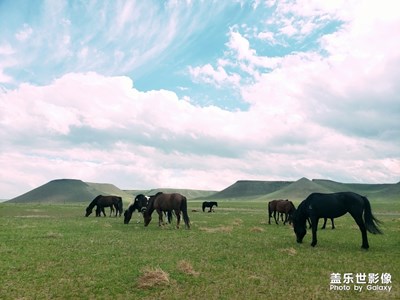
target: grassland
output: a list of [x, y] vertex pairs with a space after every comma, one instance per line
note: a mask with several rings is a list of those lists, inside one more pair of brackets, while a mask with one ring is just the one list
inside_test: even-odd
[[[297, 244], [291, 226], [267, 225], [266, 202], [254, 201], [220, 201], [215, 213], [200, 213], [200, 202], [189, 201], [189, 210], [192, 226], [191, 230], [177, 229], [170, 225], [159, 228], [155, 219], [145, 228], [135, 222], [138, 218], [135, 214], [130, 225], [124, 225], [122, 218], [106, 218], [83, 217], [85, 205], [0, 204], [0, 299], [270, 299], [400, 299], [400, 202], [372, 202], [373, 213], [383, 222], [384, 235], [368, 235], [371, 248], [367, 251], [361, 250], [361, 235], [354, 221], [348, 215], [336, 220], [337, 229], [318, 230], [318, 247], [310, 247], [310, 231], [306, 236], [303, 244]], [[391, 292], [367, 291], [365, 286], [362, 292], [329, 290], [331, 273], [390, 273], [392, 277]], [[143, 280], [150, 282], [151, 278], [146, 276], [157, 271], [161, 274], [158, 285], [143, 285]]]

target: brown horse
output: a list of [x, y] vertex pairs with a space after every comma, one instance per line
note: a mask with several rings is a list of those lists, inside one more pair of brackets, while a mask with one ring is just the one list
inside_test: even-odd
[[94, 206], [98, 206], [96, 208], [96, 217], [100, 217], [102, 212], [105, 217], [106, 215], [104, 209], [106, 207], [110, 207], [111, 210], [110, 217], [115, 207], [115, 216], [119, 215], [120, 216], [121, 216], [123, 209], [123, 205], [122, 198], [118, 196], [108, 196], [98, 195], [95, 199], [94, 198], [86, 209], [86, 213], [85, 216], [87, 217], [92, 213]]
[[[270, 220], [272, 219], [272, 213], [275, 220], [276, 224], [278, 224], [276, 217], [276, 209], [277, 203], [281, 202], [282, 201], [286, 201], [281, 199], [279, 200], [273, 200], [268, 203], [268, 209], [269, 219], [268, 223], [271, 224]], [[278, 214], [278, 218], [279, 220], [279, 216]]]
[[[289, 220], [289, 224], [291, 223], [292, 215], [296, 209], [295, 208], [294, 204], [290, 201], [288, 200], [283, 200], [285, 201], [281, 201], [277, 202], [276, 207], [276, 212], [280, 213], [285, 215], [284, 226]], [[278, 224], [277, 221], [276, 224]]]
[[152, 213], [156, 210], [159, 216], [159, 227], [163, 222], [163, 212], [169, 212], [174, 211], [177, 218], [177, 223], [176, 227], [179, 228], [180, 220], [181, 214], [180, 216], [181, 210], [183, 215], [183, 219], [187, 228], [190, 229], [190, 222], [189, 217], [187, 211], [187, 201], [186, 197], [180, 194], [176, 193], [168, 194], [160, 192], [155, 195], [150, 197], [148, 205], [146, 209], [143, 214], [144, 220], [144, 225], [148, 226], [152, 218], [151, 217]]

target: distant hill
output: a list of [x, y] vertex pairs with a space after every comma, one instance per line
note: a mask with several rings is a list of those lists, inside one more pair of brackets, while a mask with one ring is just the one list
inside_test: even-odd
[[209, 197], [214, 199], [233, 198], [248, 197], [255, 196], [266, 195], [281, 189], [291, 184], [293, 182], [285, 181], [258, 181], [240, 180], [223, 190]]
[[192, 199], [203, 198], [208, 197], [217, 193], [217, 191], [201, 190], [185, 189], [163, 188], [157, 188], [159, 189], [141, 190], [126, 190], [124, 191], [134, 196], [138, 195], [139, 194], [150, 195], [154, 195], [159, 192], [172, 193], [179, 193], [183, 195], [188, 199]]
[[124, 201], [130, 201], [129, 199], [130, 195], [124, 192], [113, 185], [109, 184], [104, 184], [86, 183], [80, 180], [72, 179], [57, 179], [49, 182], [24, 194], [7, 201], [13, 203], [28, 203], [32, 202], [49, 203], [62, 203], [89, 202], [95, 198], [96, 196], [101, 194], [106, 195], [117, 195], [123, 197]]
[[306, 198], [310, 194], [314, 192], [325, 193], [329, 193], [334, 191], [306, 178], [302, 178], [297, 181], [291, 183], [283, 188], [276, 191], [265, 196], [265, 198], [271, 199], [281, 199], [298, 200], [302, 200]]
[[146, 190], [122, 190], [112, 184], [104, 183], [90, 183], [75, 179], [61, 179], [53, 180], [26, 193], [7, 201], [13, 203], [88, 203], [98, 195], [114, 195], [121, 196], [126, 204], [131, 202], [135, 196], [141, 193], [148, 195], [153, 195], [160, 191], [169, 193], [176, 192], [183, 194], [190, 200], [196, 199], [213, 200], [221, 199], [228, 200], [232, 199], [253, 200], [267, 200], [278, 199], [301, 200], [305, 199], [308, 195], [314, 192], [328, 193], [346, 191], [352, 191], [368, 197], [371, 200], [377, 199], [388, 201], [400, 200], [400, 182], [395, 184], [364, 184], [342, 183], [329, 180], [319, 179], [310, 180], [306, 178], [302, 178], [296, 181], [262, 181], [240, 180], [231, 185], [219, 192], [206, 190], [177, 189], [165, 188]]
[[368, 197], [369, 199], [392, 200], [400, 200], [400, 183], [394, 184], [362, 184], [342, 183], [329, 180], [319, 179], [310, 180], [306, 178], [302, 178], [296, 181], [251, 181], [241, 180], [221, 191], [206, 198], [209, 199], [235, 199], [239, 198], [245, 200], [249, 199], [260, 200], [286, 199], [299, 201], [304, 200], [310, 194], [315, 192], [328, 193], [348, 191], [352, 191]]
[[388, 200], [400, 200], [400, 182], [395, 184], [369, 184], [347, 183], [341, 183], [333, 181], [320, 179], [313, 179], [312, 181], [318, 184], [327, 188], [333, 192], [337, 192], [350, 191], [354, 192], [372, 199], [376, 198]]

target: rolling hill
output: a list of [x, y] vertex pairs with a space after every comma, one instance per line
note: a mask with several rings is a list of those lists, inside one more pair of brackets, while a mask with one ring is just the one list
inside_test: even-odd
[[186, 189], [163, 188], [162, 188], [157, 188], [159, 189], [141, 190], [123, 190], [131, 195], [135, 196], [141, 193], [141, 194], [150, 195], [154, 195], [159, 192], [170, 193], [179, 193], [186, 196], [188, 200], [189, 199], [193, 199], [202, 198], [208, 197], [217, 193], [217, 191], [202, 190]]
[[396, 200], [400, 200], [400, 183], [394, 184], [363, 184], [343, 183], [322, 179], [316, 179], [310, 180], [304, 177], [296, 181], [247, 181], [243, 180], [239, 181], [219, 192], [206, 198], [209, 199], [235, 199], [239, 198], [244, 200], [248, 199], [259, 200], [287, 199], [292, 200], [303, 200], [310, 194], [314, 192], [325, 193], [352, 191], [358, 193], [371, 199], [377, 199], [389, 201]]
[[298, 200], [302, 200], [306, 198], [310, 194], [314, 192], [323, 193], [330, 193], [334, 191], [334, 190], [328, 188], [315, 182], [303, 177], [297, 181], [293, 182], [281, 189], [267, 195], [264, 197], [271, 200], [274, 199], [283, 199]]
[[26, 193], [7, 201], [13, 203], [88, 203], [98, 195], [114, 195], [121, 196], [126, 204], [131, 202], [136, 195], [142, 193], [146, 195], [153, 195], [160, 191], [169, 193], [176, 192], [183, 194], [190, 200], [196, 199], [201, 200], [228, 200], [232, 199], [253, 200], [267, 200], [278, 199], [301, 200], [305, 199], [309, 194], [315, 192], [328, 193], [346, 191], [352, 191], [368, 197], [370, 199], [378, 199], [388, 201], [400, 200], [400, 182], [395, 184], [364, 184], [342, 183], [329, 180], [319, 179], [310, 180], [306, 178], [302, 178], [296, 181], [262, 181], [240, 180], [220, 191], [164, 188], [145, 190], [122, 190], [112, 184], [104, 183], [90, 183], [75, 179], [61, 179], [53, 180]]
[[96, 196], [101, 194], [106, 195], [114, 195], [121, 196], [124, 201], [130, 201], [131, 195], [119, 189], [111, 184], [106, 184], [88, 183], [75, 179], [56, 179], [58, 180], [53, 180], [26, 193], [7, 201], [13, 203], [29, 203], [33, 202], [48, 203], [64, 203], [85, 202], [89, 202], [95, 198]]
[[220, 199], [227, 198], [231, 198], [252, 197], [262, 195], [269, 194], [276, 191], [281, 189], [291, 184], [291, 182], [285, 181], [256, 181], [244, 180], [240, 180], [232, 185], [217, 193], [206, 198]]

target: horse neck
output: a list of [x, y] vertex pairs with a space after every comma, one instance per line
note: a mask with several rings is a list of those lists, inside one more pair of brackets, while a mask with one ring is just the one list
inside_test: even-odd
[[302, 201], [304, 202], [301, 202], [299, 206], [298, 205], [297, 213], [300, 219], [300, 221], [302, 221], [306, 222], [306, 219], [309, 217], [307, 212], [306, 208], [308, 204], [306, 200]]
[[93, 200], [92, 201], [89, 205], [88, 207], [89, 209], [93, 209], [94, 206], [97, 205], [97, 199], [98, 201], [97, 197]]
[[146, 213], [148, 213], [148, 215], [151, 215], [155, 208], [154, 207], [154, 202], [155, 198], [151, 198], [149, 201], [149, 202], [147, 206]]
[[137, 203], [135, 202], [133, 203], [132, 203], [128, 206], [128, 210], [131, 214], [132, 213], [136, 210], [134, 209], [137, 209]]

